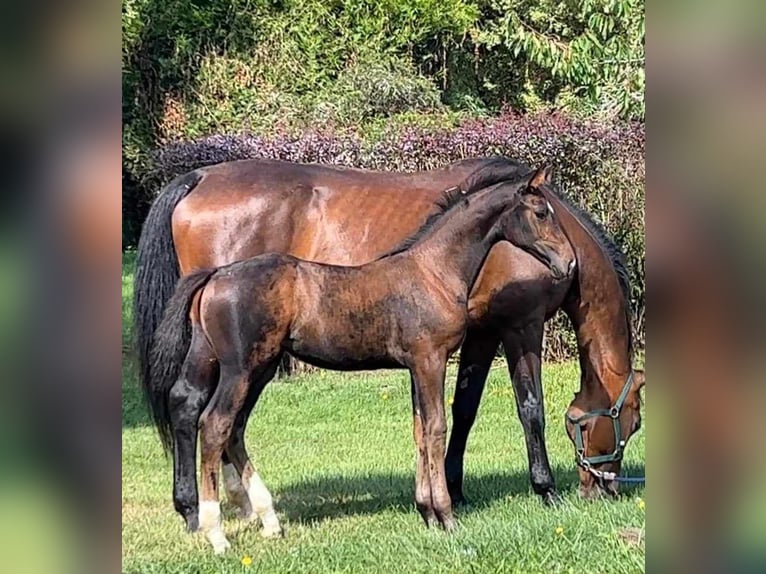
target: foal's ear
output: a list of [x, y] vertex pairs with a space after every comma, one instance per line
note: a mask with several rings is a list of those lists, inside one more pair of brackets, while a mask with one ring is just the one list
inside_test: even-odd
[[633, 382], [632, 384], [635, 391], [638, 392], [644, 387], [645, 383], [645, 371], [642, 369], [633, 369]]
[[528, 186], [531, 188], [537, 188], [541, 186], [550, 182], [552, 169], [550, 165], [543, 165], [536, 171], [530, 180]]

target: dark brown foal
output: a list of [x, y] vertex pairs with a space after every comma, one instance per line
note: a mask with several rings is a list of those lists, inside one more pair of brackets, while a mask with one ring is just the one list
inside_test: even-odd
[[545, 169], [482, 190], [452, 189], [442, 210], [402, 245], [377, 260], [355, 268], [314, 263], [283, 254], [268, 254], [220, 268], [193, 273], [179, 283], [158, 333], [151, 363], [163, 378], [152, 383], [170, 389], [175, 383], [165, 365], [176, 356], [185, 334], [190, 340], [182, 372], [191, 364], [218, 363], [221, 378], [200, 420], [202, 458], [199, 525], [218, 553], [229, 546], [221, 528], [218, 486], [218, 471], [224, 450], [243, 477], [247, 476], [250, 499], [269, 535], [280, 530], [271, 499], [248, 459], [241, 440], [235, 445], [230, 441], [236, 417], [248, 415], [284, 351], [317, 366], [339, 370], [406, 368], [411, 372], [415, 439], [418, 448], [416, 504], [426, 524], [437, 521], [448, 531], [455, 526], [444, 470], [446, 423], [444, 408], [444, 379], [447, 360], [464, 339], [468, 318], [467, 297], [492, 246], [505, 239], [547, 264], [555, 277], [563, 278], [573, 271], [574, 253], [539, 188], [548, 179]]

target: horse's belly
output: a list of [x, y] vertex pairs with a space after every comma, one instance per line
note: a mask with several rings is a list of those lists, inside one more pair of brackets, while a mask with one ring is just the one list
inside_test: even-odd
[[401, 365], [382, 350], [372, 349], [344, 344], [342, 340], [310, 341], [299, 339], [289, 339], [284, 343], [284, 348], [288, 353], [305, 362], [321, 368], [344, 371], [370, 370], [401, 367]]

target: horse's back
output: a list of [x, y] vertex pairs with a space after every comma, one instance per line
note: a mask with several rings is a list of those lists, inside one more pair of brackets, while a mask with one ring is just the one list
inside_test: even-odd
[[271, 160], [244, 160], [219, 164], [201, 169], [202, 179], [174, 210], [172, 224], [174, 241], [183, 275], [199, 268], [223, 265], [266, 252], [288, 253], [304, 259], [343, 265], [354, 265], [369, 261], [397, 245], [399, 241], [416, 230], [427, 216], [441, 191], [458, 183], [471, 171], [478, 160], [468, 160], [430, 171], [392, 173], [313, 164], [300, 164]]

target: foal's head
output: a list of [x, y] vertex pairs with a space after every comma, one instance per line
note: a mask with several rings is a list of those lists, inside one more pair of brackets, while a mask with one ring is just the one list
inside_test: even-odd
[[576, 259], [572, 246], [556, 220], [551, 206], [539, 189], [549, 182], [550, 171], [546, 166], [537, 170], [519, 192], [518, 199], [501, 217], [498, 222], [500, 231], [507, 240], [529, 253], [546, 265], [551, 271], [555, 279], [561, 279], [567, 276], [574, 270]]

